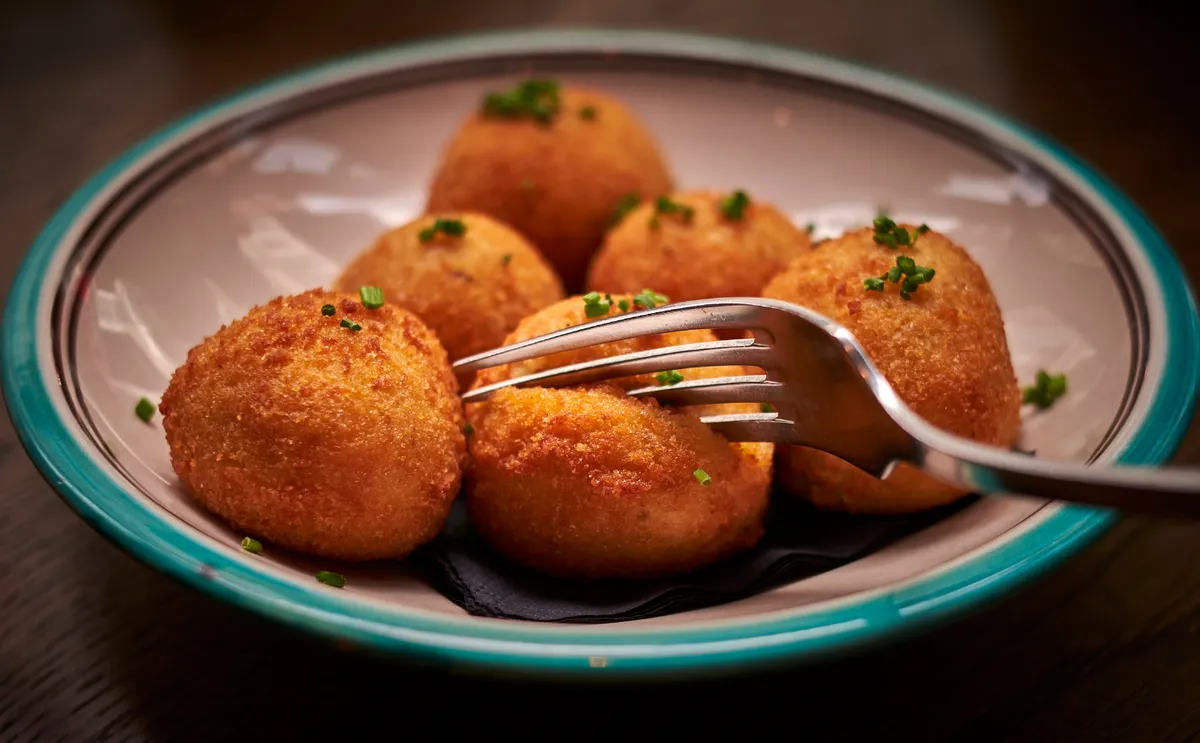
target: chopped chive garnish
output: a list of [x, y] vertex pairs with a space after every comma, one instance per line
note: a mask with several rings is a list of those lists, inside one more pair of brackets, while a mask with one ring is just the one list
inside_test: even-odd
[[746, 209], [751, 203], [747, 194], [741, 190], [736, 190], [728, 196], [722, 199], [720, 203], [720, 210], [725, 219], [732, 221], [742, 220], [744, 218]]
[[245, 551], [254, 554], [261, 554], [263, 550], [261, 542], [250, 537], [245, 537], [241, 543], [241, 548]]
[[506, 254], [502, 257], [501, 262], [502, 266], [506, 266], [510, 264], [512, 259], [512, 253]]
[[458, 219], [448, 219], [436, 218], [433, 225], [420, 231], [418, 238], [423, 243], [427, 243], [434, 239], [439, 232], [448, 236], [456, 237], [460, 237], [464, 235], [466, 231], [466, 227], [463, 221]]
[[628, 313], [631, 307], [629, 300], [625, 299], [618, 300], [618, 306], [619, 310], [623, 313]]
[[611, 296], [607, 300], [599, 292], [590, 292], [582, 297], [584, 305], [586, 318], [595, 318], [604, 316], [608, 314], [611, 308]]
[[1052, 406], [1067, 390], [1066, 374], [1052, 375], [1044, 370], [1038, 370], [1035, 379], [1035, 385], [1022, 389], [1023, 403], [1032, 404], [1043, 410]]
[[483, 105], [483, 115], [501, 118], [518, 118], [529, 117], [542, 124], [550, 124], [560, 107], [558, 81], [550, 79], [532, 79], [520, 82], [509, 90], [490, 93], [485, 97]]
[[338, 573], [329, 571], [318, 571], [315, 576], [317, 581], [326, 585], [338, 588], [342, 588], [347, 584], [344, 576]]
[[351, 332], [356, 332], [361, 330], [361, 325], [354, 321], [348, 318], [341, 318], [340, 326], [344, 328], [348, 328]]
[[368, 309], [377, 309], [383, 306], [384, 302], [384, 298], [382, 289], [374, 286], [365, 286], [360, 288], [360, 297], [364, 306]]
[[155, 412], [155, 405], [148, 399], [144, 397], [137, 402], [135, 408], [135, 412], [138, 418], [147, 423], [151, 420]]
[[658, 197], [655, 202], [655, 216], [651, 218], [650, 225], [653, 229], [658, 227], [658, 215], [674, 215], [679, 216], [684, 223], [690, 223], [694, 215], [694, 208], [678, 202], [672, 201], [669, 196], [664, 195]]
[[870, 277], [864, 280], [864, 289], [871, 291], [883, 292], [885, 288], [885, 282], [894, 283], [900, 283], [900, 298], [907, 300], [911, 299], [911, 294], [917, 290], [921, 284], [925, 284], [932, 280], [936, 273], [934, 269], [917, 265], [913, 259], [904, 255], [899, 255], [896, 260], [896, 265], [890, 268], [887, 273], [879, 277]]
[[652, 309], [659, 305], [666, 305], [670, 300], [664, 295], [655, 292], [649, 289], [645, 289], [633, 298], [633, 304], [637, 307], [644, 309]]
[[469, 422], [464, 425], [464, 435], [469, 437], [475, 433], [475, 429], [473, 425]]
[[589, 105], [581, 107], [578, 113], [580, 118], [589, 121], [596, 119], [596, 107]]
[[684, 375], [674, 369], [656, 374], [655, 378], [659, 386], [668, 386], [677, 384], [684, 380]]
[[702, 486], [708, 487], [711, 483], [711, 477], [702, 469], [696, 469], [693, 473], [693, 475], [700, 484]]
[[331, 316], [336, 314], [336, 307], [331, 304], [326, 304], [322, 306], [321, 311], [322, 315], [327, 316]]
[[636, 193], [630, 193], [621, 197], [609, 221], [609, 227], [614, 226], [624, 219], [627, 214], [639, 205], [641, 199]]
[[764, 413], [769, 413], [774, 412], [773, 406], [767, 403], [760, 403], [760, 411]]
[[921, 224], [910, 233], [907, 229], [898, 225], [891, 219], [885, 215], [880, 215], [873, 221], [874, 231], [874, 242], [894, 250], [902, 246], [915, 246], [918, 237], [928, 232], [930, 228], [925, 224]]

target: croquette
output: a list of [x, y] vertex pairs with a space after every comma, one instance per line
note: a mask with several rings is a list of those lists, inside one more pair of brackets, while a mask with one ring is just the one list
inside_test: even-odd
[[[490, 112], [487, 104], [470, 116], [448, 143], [432, 184], [427, 208], [429, 212], [471, 210], [487, 213], [516, 228], [542, 251], [570, 290], [581, 288], [589, 260], [600, 244], [614, 212], [623, 197], [632, 194], [646, 199], [671, 190], [672, 177], [652, 135], [623, 103], [598, 91], [546, 83], [543, 101], [533, 110], [546, 116], [523, 115], [519, 109], [509, 116]], [[519, 84], [514, 92], [535, 82]]]
[[665, 201], [647, 200], [632, 210], [608, 233], [591, 266], [587, 284], [591, 290], [614, 292], [634, 292], [651, 285], [675, 301], [723, 297], [759, 296], [768, 282], [793, 260], [811, 249], [810, 237], [772, 205], [754, 199], [741, 192], [690, 191], [667, 196]]
[[[1020, 397], [998, 304], [982, 271], [963, 249], [935, 231], [920, 234], [913, 245], [891, 249], [876, 242], [874, 228], [864, 228], [825, 242], [797, 259], [765, 288], [764, 296], [805, 306], [847, 327], [903, 400], [919, 415], [945, 431], [983, 443], [1008, 448], [1015, 444], [1019, 431]], [[785, 446], [778, 452], [779, 483], [787, 489], [804, 495], [820, 507], [864, 513], [909, 512], [952, 502], [964, 493], [901, 465], [888, 480], [879, 480], [830, 455], [803, 447]], [[906, 288], [898, 267], [900, 256], [912, 258], [915, 267], [934, 269], [931, 280]], [[910, 236], [919, 234], [914, 226], [902, 225]], [[867, 289], [867, 281], [878, 290]]]
[[[755, 545], [762, 534], [771, 476], [773, 444], [729, 442], [700, 422], [698, 415], [757, 411], [757, 406], [721, 405], [677, 409], [625, 395], [626, 388], [651, 383], [654, 377], [645, 375], [612, 382], [558, 389], [532, 387], [497, 391], [487, 402], [469, 405], [471, 467], [468, 479], [468, 507], [476, 528], [496, 550], [517, 562], [549, 574], [581, 578], [646, 578], [688, 572]], [[478, 386], [555, 365], [648, 348], [715, 339], [709, 331], [691, 331], [615, 343], [480, 372]], [[551, 306], [523, 321], [505, 342], [510, 343], [587, 321], [580, 296]], [[745, 373], [740, 367], [680, 370], [685, 380]], [[633, 297], [613, 296], [614, 302]]]
[[[458, 359], [499, 346], [522, 318], [563, 298], [562, 282], [538, 251], [514, 229], [479, 213], [455, 212], [428, 215], [382, 234], [374, 244], [355, 258], [336, 281], [334, 289], [357, 293], [362, 285], [382, 288], [386, 301], [397, 303], [416, 314], [435, 332], [451, 359]], [[437, 228], [461, 223], [461, 231], [452, 225], [449, 233]]]
[[464, 418], [446, 353], [433, 333], [415, 315], [393, 304], [367, 310], [354, 295], [312, 290], [302, 294], [274, 299], [221, 329], [188, 352], [187, 361], [174, 373], [160, 405], [173, 468], [191, 496], [242, 534], [305, 554], [354, 561], [403, 557], [439, 534], [459, 487], [465, 455]]

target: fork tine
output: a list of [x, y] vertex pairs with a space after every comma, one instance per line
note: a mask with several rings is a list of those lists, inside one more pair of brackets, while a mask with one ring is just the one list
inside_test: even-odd
[[758, 413], [756, 414], [741, 414], [706, 416], [700, 418], [701, 422], [707, 424], [711, 430], [722, 434], [731, 442], [758, 442], [795, 443], [795, 421], [780, 418], [777, 413]]
[[744, 402], [772, 402], [783, 399], [785, 392], [783, 383], [771, 380], [765, 374], [733, 376], [695, 380], [686, 380], [670, 386], [648, 386], [629, 391], [629, 396], [641, 398], [653, 398], [661, 403], [685, 406], [692, 405]]
[[568, 365], [514, 378], [475, 389], [462, 395], [463, 403], [481, 402], [500, 389], [516, 386], [534, 386], [555, 387], [580, 384], [661, 371], [711, 366], [725, 366], [738, 365], [774, 368], [778, 360], [772, 359], [771, 347], [757, 343], [754, 339], [746, 338], [671, 346], [609, 357]]
[[744, 300], [734, 299], [696, 300], [610, 317], [557, 331], [461, 359], [453, 364], [455, 372], [470, 372], [504, 364], [508, 364], [589, 346], [647, 335], [698, 329], [747, 329], [761, 310]]

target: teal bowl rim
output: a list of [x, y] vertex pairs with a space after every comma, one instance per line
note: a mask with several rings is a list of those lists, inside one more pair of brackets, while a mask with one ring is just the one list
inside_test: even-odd
[[1011, 540], [894, 588], [849, 598], [793, 614], [686, 628], [604, 632], [589, 628], [443, 617], [364, 604], [319, 584], [304, 588], [261, 570], [242, 554], [215, 546], [185, 524], [133, 497], [89, 457], [58, 412], [38, 360], [43, 287], [55, 256], [71, 226], [111, 182], [166, 141], [233, 108], [334, 75], [352, 74], [363, 65], [419, 63], [447, 55], [521, 51], [526, 48], [598, 51], [632, 48], [798, 68], [861, 84], [885, 85], [934, 103], [976, 127], [982, 123], [1020, 141], [1033, 157], [1061, 166], [1096, 191], [1122, 221], [1149, 262], [1160, 290], [1166, 324], [1163, 375], [1143, 420], [1117, 458], [1128, 465], [1157, 465], [1171, 457], [1186, 431], [1200, 384], [1200, 318], [1181, 266], [1142, 212], [1101, 175], [1048, 139], [981, 106], [918, 83], [805, 52], [736, 39], [648, 31], [555, 29], [493, 32], [421, 41], [329, 62], [267, 82], [209, 106], [162, 129], [111, 162], [69, 198], [37, 237], [11, 286], [0, 343], [0, 371], [8, 410], [24, 447], [48, 481], [87, 522], [137, 558], [224, 601], [351, 646], [477, 668], [555, 674], [633, 673], [641, 675], [690, 670], [722, 670], [819, 657], [897, 636], [953, 616], [996, 597], [1052, 567], [1098, 536], [1117, 517], [1111, 512], [1067, 504]]

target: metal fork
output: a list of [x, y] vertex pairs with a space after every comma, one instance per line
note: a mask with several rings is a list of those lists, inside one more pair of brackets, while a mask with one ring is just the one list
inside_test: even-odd
[[899, 462], [906, 462], [947, 483], [983, 494], [1024, 494], [1159, 515], [1200, 517], [1200, 470], [1094, 466], [1040, 459], [984, 445], [940, 431], [916, 415], [898, 396], [847, 329], [798, 305], [758, 297], [688, 301], [601, 319], [465, 358], [453, 364], [456, 372], [467, 372], [644, 335], [701, 329], [750, 331], [752, 337], [673, 346], [608, 357], [546, 370], [478, 388], [463, 395], [464, 403], [482, 402], [499, 389], [516, 386], [559, 387], [669, 370], [732, 365], [761, 368], [764, 374], [685, 381], [670, 386], [647, 386], [628, 391], [631, 396], [677, 405], [747, 402], [769, 403], [776, 412], [702, 417], [702, 421], [732, 441], [757, 441], [800, 445], [828, 452], [875, 476], [885, 479]]

